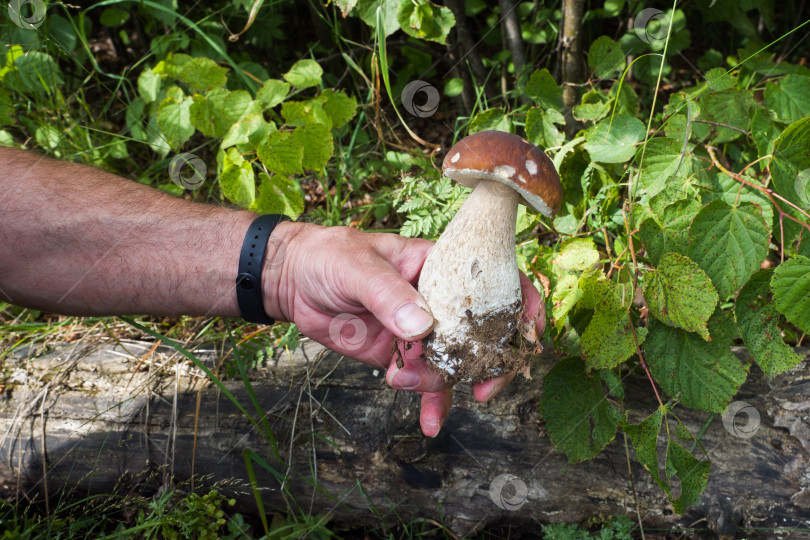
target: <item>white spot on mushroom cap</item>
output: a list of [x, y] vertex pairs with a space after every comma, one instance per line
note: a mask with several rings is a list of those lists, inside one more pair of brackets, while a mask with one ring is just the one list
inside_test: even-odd
[[458, 152], [450, 159], [451, 163], [456, 163], [460, 158], [460, 152]]
[[514, 174], [516, 172], [515, 168], [507, 165], [502, 165], [494, 168], [493, 173], [497, 176], [507, 178], [511, 178]]
[[525, 166], [528, 172], [533, 175], [537, 173], [537, 166], [536, 162], [530, 159], [526, 159]]
[[518, 180], [522, 183], [526, 183], [526, 179], [522, 176], [524, 175], [518, 175]]

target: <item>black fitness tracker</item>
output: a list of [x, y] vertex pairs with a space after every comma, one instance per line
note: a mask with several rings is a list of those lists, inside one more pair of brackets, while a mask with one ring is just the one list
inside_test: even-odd
[[268, 214], [260, 216], [254, 220], [248, 229], [242, 245], [236, 282], [237, 299], [242, 318], [249, 322], [268, 325], [274, 324], [275, 320], [268, 316], [264, 310], [261, 281], [261, 272], [267, 245], [270, 236], [275, 227], [281, 222], [290, 219], [282, 214]]

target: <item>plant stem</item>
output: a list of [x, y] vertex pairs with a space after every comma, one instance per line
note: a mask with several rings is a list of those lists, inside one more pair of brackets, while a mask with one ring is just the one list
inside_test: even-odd
[[[720, 163], [715, 154], [714, 147], [707, 145], [706, 148], [711, 158], [714, 165], [724, 173], [741, 183], [747, 186], [758, 190], [768, 196], [772, 203], [779, 212], [780, 226], [781, 229], [783, 217], [787, 217], [801, 226], [810, 230], [810, 224], [804, 222], [785, 212], [776, 201], [777, 198], [810, 219], [810, 214], [775, 192], [771, 189], [751, 182], [742, 177], [741, 173], [735, 173], [729, 170]], [[754, 162], [745, 167], [747, 168], [757, 162]], [[784, 245], [782, 249], [784, 252]]]

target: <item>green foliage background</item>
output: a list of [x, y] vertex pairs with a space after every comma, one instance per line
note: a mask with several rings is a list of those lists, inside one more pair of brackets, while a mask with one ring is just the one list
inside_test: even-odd
[[[0, 144], [34, 149], [59, 158], [90, 163], [187, 198], [237, 206], [264, 213], [279, 212], [320, 222], [436, 239], [468, 194], [438, 173], [442, 152], [464, 135], [487, 129], [517, 132], [547, 151], [560, 173], [565, 193], [561, 211], [552, 221], [521, 207], [516, 231], [520, 266], [546, 294], [549, 323], [544, 337], [563, 357], [545, 379], [541, 409], [552, 442], [573, 464], [596, 456], [620, 431], [628, 434], [636, 455], [679, 512], [697, 501], [708, 480], [709, 462], [699, 440], [676, 419], [679, 406], [721, 414], [753, 368], [775, 377], [803, 360], [793, 350], [810, 328], [810, 70], [806, 67], [808, 18], [790, 3], [716, 0], [661, 7], [656, 29], [628, 26], [644, 6], [619, 0], [590, 3], [582, 22], [586, 76], [575, 84], [576, 102], [565, 106], [557, 46], [562, 15], [560, 2], [516, 3], [527, 64], [518, 70], [501, 34], [499, 8], [482, 0], [466, 0], [463, 20], [475, 33], [486, 80], [464, 79], [471, 63], [459, 58], [455, 15], [445, 6], [424, 0], [335, 0], [331, 3], [220, 1], [182, 11], [175, 0], [129, 2], [110, 0], [81, 9], [51, 3], [42, 27], [27, 31], [4, 19], [0, 98]], [[415, 118], [399, 102], [403, 86], [420, 78], [441, 90], [441, 106], [434, 117]], [[169, 160], [183, 151], [201, 156], [210, 168], [202, 188], [191, 192], [167, 177]], [[653, 411], [624, 410], [622, 379], [632, 373], [647, 372], [660, 407]], [[274, 333], [284, 346], [298, 343], [294, 326]], [[748, 347], [757, 368], [730, 353], [736, 343]], [[473, 104], [463, 105], [462, 95], [473, 95]]]

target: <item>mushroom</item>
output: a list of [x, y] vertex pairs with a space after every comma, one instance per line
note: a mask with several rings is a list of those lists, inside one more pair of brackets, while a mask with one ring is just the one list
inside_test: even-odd
[[431, 309], [435, 321], [434, 330], [425, 340], [423, 348], [427, 362], [449, 381], [479, 382], [496, 376], [525, 368], [525, 361], [513, 352], [510, 342], [517, 329], [521, 313], [521, 289], [515, 249], [515, 232], [518, 204], [522, 203], [550, 218], [560, 208], [562, 194], [560, 180], [553, 164], [543, 151], [519, 136], [499, 131], [482, 131], [460, 140], [446, 155], [442, 168], [444, 175], [473, 190], [428, 255], [421, 272], [418, 288]]

